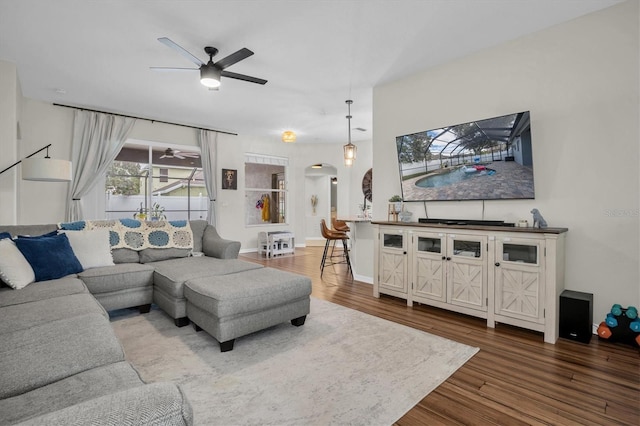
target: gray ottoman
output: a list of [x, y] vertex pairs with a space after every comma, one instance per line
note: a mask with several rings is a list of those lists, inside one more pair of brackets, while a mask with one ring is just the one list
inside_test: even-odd
[[220, 343], [221, 352], [232, 351], [235, 338], [243, 336], [290, 320], [295, 327], [303, 325], [310, 308], [311, 281], [309, 277], [269, 268], [262, 268], [225, 275], [199, 278], [190, 280], [185, 283], [184, 294], [187, 301], [186, 308], [188, 317], [193, 323], [197, 331], [204, 329]]

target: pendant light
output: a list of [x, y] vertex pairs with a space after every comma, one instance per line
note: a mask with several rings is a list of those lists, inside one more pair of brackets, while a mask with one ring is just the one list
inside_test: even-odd
[[343, 146], [344, 152], [344, 163], [346, 167], [352, 166], [356, 156], [357, 147], [351, 143], [351, 126], [350, 122], [352, 117], [350, 111], [350, 107], [353, 102], [352, 100], [347, 100], [346, 103], [348, 106], [348, 114], [346, 117], [348, 120], [348, 144]]

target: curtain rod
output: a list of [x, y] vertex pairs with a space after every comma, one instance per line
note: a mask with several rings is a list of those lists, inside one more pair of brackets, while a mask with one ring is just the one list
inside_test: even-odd
[[199, 127], [189, 125], [158, 120], [122, 114], [103, 111], [81, 107], [74, 106], [55, 103], [52, 105], [57, 106], [93, 112], [108, 114], [118, 116], [143, 120], [160, 123], [190, 128], [201, 130], [206, 130], [229, 135], [237, 136], [237, 133], [228, 132], [219, 130], [210, 129]]

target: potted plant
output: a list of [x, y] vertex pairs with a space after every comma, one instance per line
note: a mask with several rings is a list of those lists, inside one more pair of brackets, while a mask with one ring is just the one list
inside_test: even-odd
[[152, 221], [166, 220], [166, 216], [164, 214], [165, 208], [158, 203], [156, 203], [158, 202], [154, 203], [150, 212], [150, 217]]
[[389, 202], [394, 203], [394, 209], [395, 213], [399, 213], [402, 209], [402, 198], [398, 195], [393, 195], [389, 200]]

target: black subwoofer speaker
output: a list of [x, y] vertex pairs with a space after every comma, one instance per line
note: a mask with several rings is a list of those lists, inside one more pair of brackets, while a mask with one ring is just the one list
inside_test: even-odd
[[560, 337], [585, 343], [589, 343], [593, 334], [592, 330], [593, 318], [593, 294], [568, 290], [564, 290], [560, 296], [559, 338]]

